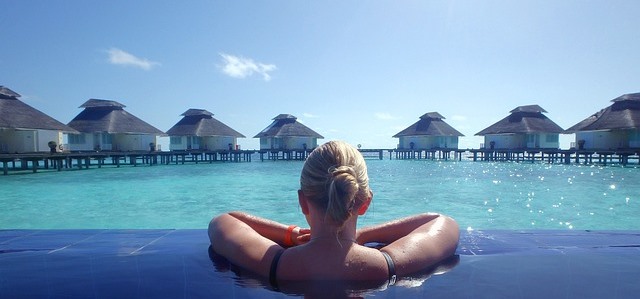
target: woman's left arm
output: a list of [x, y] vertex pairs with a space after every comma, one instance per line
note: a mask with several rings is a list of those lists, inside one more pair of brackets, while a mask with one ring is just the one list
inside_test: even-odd
[[309, 237], [309, 230], [297, 228], [293, 229], [281, 223], [240, 212], [231, 212], [216, 217], [210, 222], [208, 232], [213, 249], [236, 265], [249, 269], [263, 276], [268, 276], [271, 262], [276, 253], [288, 245], [286, 239], [292, 241], [294, 245], [303, 244]]

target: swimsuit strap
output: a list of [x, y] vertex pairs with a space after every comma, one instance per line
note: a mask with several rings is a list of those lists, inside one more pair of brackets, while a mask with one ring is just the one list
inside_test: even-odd
[[270, 268], [269, 277], [269, 281], [272, 287], [276, 290], [278, 290], [277, 279], [276, 274], [279, 260], [284, 251], [285, 250], [281, 250], [276, 253], [276, 254], [273, 259]]
[[389, 280], [388, 285], [394, 285], [396, 281], [397, 277], [395, 271], [395, 267], [394, 263], [389, 254], [383, 251], [380, 251], [384, 257], [387, 263], [388, 267], [389, 276]]

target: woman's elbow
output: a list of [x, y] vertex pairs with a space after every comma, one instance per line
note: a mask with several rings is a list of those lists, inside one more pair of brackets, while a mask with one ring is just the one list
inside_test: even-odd
[[212, 219], [209, 223], [208, 230], [208, 234], [211, 244], [215, 243], [214, 241], [221, 238], [221, 231], [224, 230], [225, 223], [226, 223], [232, 220], [233, 216], [230, 215], [230, 213], [225, 213], [214, 217]]
[[441, 215], [442, 219], [441, 233], [443, 234], [444, 240], [443, 244], [449, 254], [453, 254], [458, 246], [460, 234], [459, 231], [459, 226], [457, 222], [452, 218], [448, 216]]

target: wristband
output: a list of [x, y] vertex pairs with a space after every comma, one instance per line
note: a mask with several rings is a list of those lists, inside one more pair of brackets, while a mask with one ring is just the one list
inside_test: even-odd
[[290, 225], [287, 229], [285, 233], [284, 240], [283, 244], [288, 247], [290, 247], [294, 245], [294, 243], [292, 237], [293, 230], [296, 228], [298, 228], [298, 226], [294, 225]]

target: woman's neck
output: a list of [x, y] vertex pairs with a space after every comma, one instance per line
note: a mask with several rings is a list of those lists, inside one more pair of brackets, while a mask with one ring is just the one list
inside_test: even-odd
[[308, 215], [307, 219], [311, 228], [311, 241], [316, 240], [324, 242], [339, 243], [343, 244], [346, 242], [353, 243], [356, 239], [356, 235], [357, 215], [354, 215], [348, 218], [341, 226], [334, 223], [329, 219], [327, 219], [327, 215], [320, 212], [314, 205], [309, 205], [310, 215]]
[[325, 223], [318, 223], [312, 226], [311, 241], [317, 240], [321, 240], [324, 242], [336, 241], [336, 242], [344, 244], [345, 242], [354, 243], [356, 240], [356, 228], [355, 219], [348, 219], [341, 228], [337, 226]]

